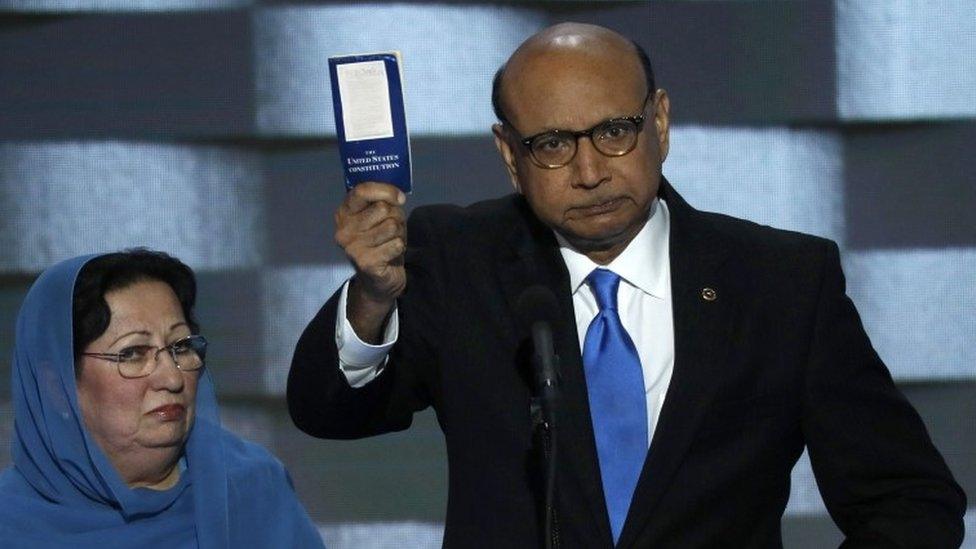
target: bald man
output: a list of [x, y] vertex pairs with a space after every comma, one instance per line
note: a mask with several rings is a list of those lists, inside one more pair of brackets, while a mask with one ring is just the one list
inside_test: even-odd
[[497, 75], [492, 99], [499, 119], [492, 132], [515, 193], [464, 208], [447, 205], [417, 208], [405, 222], [403, 194], [385, 183], [362, 184], [350, 192], [336, 214], [336, 239], [356, 269], [355, 275], [327, 302], [300, 338], [289, 377], [287, 402], [296, 425], [314, 437], [357, 438], [408, 428], [414, 412], [433, 405], [446, 439], [450, 476], [444, 544], [448, 547], [537, 547], [543, 544], [543, 495], [529, 406], [533, 395], [527, 338], [514, 313], [520, 295], [535, 284], [550, 288], [558, 300], [553, 342], [562, 368], [552, 543], [564, 547], [781, 547], [780, 522], [790, 491], [790, 471], [806, 446], [826, 505], [851, 546], [958, 547], [966, 501], [916, 415], [872, 349], [845, 290], [835, 243], [692, 209], [660, 175], [669, 147], [669, 97], [655, 85], [649, 58], [637, 45], [606, 28], [564, 23], [544, 30], [524, 42]]

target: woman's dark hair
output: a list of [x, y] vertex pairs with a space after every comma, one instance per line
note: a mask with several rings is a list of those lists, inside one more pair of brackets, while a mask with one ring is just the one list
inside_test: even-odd
[[179, 260], [163, 252], [149, 250], [144, 248], [135, 248], [101, 256], [91, 260], [80, 271], [75, 283], [73, 297], [73, 350], [76, 363], [80, 355], [89, 344], [104, 333], [111, 321], [111, 312], [104, 296], [110, 291], [122, 289], [142, 281], [153, 280], [165, 283], [173, 290], [181, 306], [183, 314], [192, 333], [198, 333], [198, 326], [193, 316], [193, 309], [196, 297], [196, 281], [193, 271]]

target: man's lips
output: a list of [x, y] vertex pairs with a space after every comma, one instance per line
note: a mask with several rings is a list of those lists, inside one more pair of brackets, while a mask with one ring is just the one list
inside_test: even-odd
[[175, 421], [183, 419], [186, 414], [186, 408], [180, 404], [166, 404], [156, 408], [147, 413], [147, 415], [151, 415], [163, 421]]
[[614, 211], [623, 205], [624, 199], [619, 197], [601, 201], [588, 205], [572, 207], [572, 212], [573, 211], [584, 216], [600, 215]]

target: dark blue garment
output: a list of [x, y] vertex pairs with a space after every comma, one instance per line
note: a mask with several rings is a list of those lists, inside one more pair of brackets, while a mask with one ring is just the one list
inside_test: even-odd
[[198, 382], [194, 422], [184, 450], [181, 477], [175, 486], [165, 491], [127, 487], [107, 457], [85, 429], [77, 398], [72, 341], [72, 293], [78, 272], [95, 255], [69, 259], [46, 270], [31, 287], [17, 318], [12, 377], [15, 433], [11, 442], [13, 466], [0, 473], [0, 546], [7, 548], [188, 548], [271, 547], [322, 548], [322, 540], [296, 496], [284, 467], [263, 448], [242, 440], [220, 427], [212, 376], [204, 369]]
[[634, 343], [622, 325], [617, 309], [617, 294], [620, 276], [606, 269], [595, 269], [587, 278], [600, 310], [588, 328], [582, 355], [591, 415], [606, 503], [614, 542], [618, 542], [647, 452], [648, 445], [646, 395], [641, 364]]

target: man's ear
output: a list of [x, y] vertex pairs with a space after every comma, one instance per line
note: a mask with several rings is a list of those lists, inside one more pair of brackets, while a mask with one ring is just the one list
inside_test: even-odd
[[515, 154], [506, 138], [505, 131], [505, 127], [500, 123], [496, 123], [492, 127], [496, 147], [507, 169], [513, 189], [521, 195], [521, 187], [518, 180], [516, 165]]
[[658, 89], [655, 93], [653, 119], [659, 145], [660, 154], [662, 165], [667, 157], [669, 150], [669, 140], [670, 104], [668, 96], [664, 89]]

